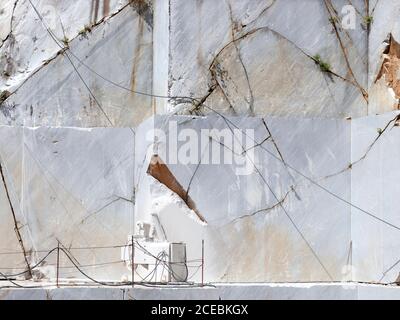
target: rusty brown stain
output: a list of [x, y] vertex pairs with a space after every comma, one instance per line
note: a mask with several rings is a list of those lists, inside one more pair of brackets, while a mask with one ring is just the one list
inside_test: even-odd
[[104, 0], [103, 3], [103, 16], [107, 16], [109, 14], [110, 10], [110, 0]]
[[[204, 64], [204, 58], [201, 44], [203, 39], [202, 38], [203, 33], [202, 29], [202, 25], [203, 24], [199, 23], [197, 25], [197, 37], [198, 41], [197, 54], [197, 58], [198, 66], [201, 68]], [[196, 1], [196, 13], [198, 17], [200, 17], [202, 12], [203, 2], [204, 1]]]
[[153, 10], [151, 4], [152, 3], [147, 0], [131, 0], [131, 5], [140, 17], [152, 28], [153, 26]]
[[[90, 17], [89, 21], [90, 20], [92, 24], [96, 24], [98, 21], [100, 9], [100, 0], [92, 0], [91, 2]], [[103, 12], [102, 10], [102, 15], [101, 19], [102, 19], [110, 14], [110, 0], [103, 0], [102, 6]]]
[[400, 44], [394, 40], [393, 36], [390, 34], [389, 38], [389, 42], [387, 47], [383, 54], [384, 58], [382, 65], [377, 77], [376, 82], [382, 78], [384, 78], [386, 82], [388, 87], [392, 88], [396, 96], [396, 99], [400, 99], [400, 80], [398, 75], [400, 70]]
[[202, 222], [207, 223], [205, 219], [197, 210], [193, 200], [189, 196], [186, 191], [171, 172], [168, 167], [158, 155], [153, 155], [147, 171], [147, 173], [164, 185], [179, 196], [186, 204], [189, 208], [195, 212], [197, 216]]
[[136, 85], [137, 71], [139, 66], [142, 53], [142, 42], [144, 31], [144, 20], [142, 19], [138, 19], [138, 28], [139, 32], [133, 59], [133, 65], [131, 75], [131, 90], [134, 91], [136, 90]]

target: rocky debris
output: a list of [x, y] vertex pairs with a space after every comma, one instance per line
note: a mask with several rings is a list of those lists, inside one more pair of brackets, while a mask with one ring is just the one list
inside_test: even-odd
[[386, 50], [383, 53], [383, 60], [381, 69], [378, 74], [376, 82], [383, 78], [387, 86], [392, 90], [393, 94], [396, 99], [400, 99], [400, 45], [394, 38], [391, 33], [388, 38]]

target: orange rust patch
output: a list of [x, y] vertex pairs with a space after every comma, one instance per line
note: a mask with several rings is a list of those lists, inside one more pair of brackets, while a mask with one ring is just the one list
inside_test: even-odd
[[108, 15], [110, 12], [110, 0], [104, 0], [103, 5], [103, 15], [104, 17]]
[[133, 60], [133, 65], [131, 75], [131, 90], [134, 91], [136, 90], [136, 79], [138, 75], [137, 74], [138, 67], [142, 57], [142, 42], [144, 34], [144, 23], [143, 19], [138, 19], [138, 27], [139, 31], [138, 38], [136, 45], [135, 52]]
[[189, 196], [187, 192], [178, 181], [172, 173], [167, 166], [158, 155], [153, 155], [147, 171], [147, 173], [163, 184], [168, 188], [179, 196], [186, 204], [189, 208], [195, 212], [198, 217], [203, 223], [208, 223], [205, 219], [197, 210], [195, 205], [193, 201]]
[[393, 36], [391, 34], [390, 37], [388, 46], [384, 52], [384, 59], [380, 70], [377, 77], [376, 82], [382, 78], [384, 78], [386, 82], [388, 87], [392, 88], [395, 94], [396, 99], [400, 99], [400, 44], [394, 40]]

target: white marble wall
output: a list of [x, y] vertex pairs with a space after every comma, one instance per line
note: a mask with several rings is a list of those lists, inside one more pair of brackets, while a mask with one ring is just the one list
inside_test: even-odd
[[[354, 280], [393, 282], [397, 279], [400, 271], [400, 265], [395, 263], [399, 261], [399, 242], [400, 230], [395, 228], [400, 226], [400, 219], [398, 213], [397, 199], [399, 191], [398, 183], [400, 175], [397, 165], [400, 159], [399, 138], [400, 131], [398, 127], [393, 127], [393, 120], [397, 113], [391, 113], [384, 115], [355, 120], [352, 129], [352, 161], [358, 163], [353, 165], [352, 174], [352, 202], [377, 217], [393, 225], [389, 225], [365, 214], [352, 207], [352, 225]], [[378, 130], [384, 129], [390, 123], [387, 130], [373, 143], [378, 136]]]
[[[170, 91], [173, 96], [191, 95], [205, 99], [205, 103], [210, 105], [227, 114], [249, 115], [254, 114], [262, 116], [267, 115], [333, 118], [357, 117], [367, 114], [367, 102], [362, 93], [367, 91], [367, 32], [362, 20], [366, 10], [365, 1], [352, 1], [357, 11], [355, 30], [346, 30], [341, 28], [342, 8], [350, 3], [346, 1], [328, 1], [332, 6], [329, 12], [323, 1], [315, 0], [293, 1], [280, 0], [272, 1], [231, 1], [227, 0], [215, 1], [210, 0], [204, 1], [171, 0], [170, 51], [170, 72], [169, 77]], [[316, 55], [320, 55], [322, 59], [330, 64], [332, 71], [348, 81], [336, 76], [322, 72], [312, 58]], [[194, 106], [179, 104], [175, 109], [186, 112]], [[337, 22], [338, 35], [333, 29], [330, 12]], [[201, 109], [205, 114], [210, 112], [206, 109]]]
[[80, 300], [84, 299], [91, 300], [178, 300], [186, 299], [201, 300], [312, 300], [395, 300], [400, 298], [400, 288], [383, 286], [350, 283], [346, 284], [332, 284], [322, 283], [320, 284], [237, 284], [232, 285], [218, 284], [214, 287], [195, 288], [147, 288], [136, 286], [134, 289], [125, 287], [111, 288], [90, 287], [65, 288], [33, 289], [29, 290], [9, 289], [2, 289], [0, 292], [0, 299], [15, 300]]
[[[136, 125], [152, 114], [152, 99], [148, 96], [135, 94], [134, 91], [152, 93], [153, 53], [153, 23], [151, 6], [143, 7], [136, 2], [130, 5], [121, 2], [112, 1], [115, 12], [119, 8], [118, 14], [113, 15], [104, 21], [94, 24], [89, 22], [90, 9], [78, 2], [70, 1], [73, 5], [54, 9], [56, 13], [63, 12], [66, 17], [56, 17], [57, 28], [54, 32], [57, 38], [62, 40], [59, 23], [70, 24], [66, 34], [69, 49], [65, 52], [58, 47], [46, 30], [27, 1], [18, 1], [14, 19], [27, 28], [31, 25], [35, 32], [33, 34], [17, 28], [11, 35], [17, 37], [16, 44], [5, 42], [1, 48], [3, 58], [7, 57], [4, 52], [8, 50], [13, 59], [19, 59], [19, 54], [24, 62], [12, 61], [16, 69], [19, 64], [22, 69], [15, 71], [16, 75], [5, 76], [5, 82], [0, 84], [0, 92], [8, 92], [12, 95], [1, 104], [0, 120], [2, 124], [33, 126], [45, 126], [108, 127], [113, 126], [120, 127]], [[69, 16], [73, 16], [75, 11], [79, 11], [79, 15], [74, 17], [79, 21], [79, 27], [69, 21]], [[44, 14], [47, 7], [43, 4], [37, 8], [46, 20], [51, 19]], [[93, 31], [82, 34], [78, 34], [86, 25], [90, 25]], [[7, 60], [1, 59], [1, 69], [7, 68]], [[29, 44], [19, 41], [19, 37], [28, 37]], [[40, 39], [32, 44], [32, 38], [38, 37], [36, 33], [40, 34]], [[89, 1], [84, 2], [89, 5]]]
[[[167, 164], [179, 182], [193, 200], [199, 212], [207, 222], [206, 226], [179, 200], [169, 195], [170, 191], [146, 176], [143, 185], [146, 191], [140, 190], [145, 196], [151, 191], [152, 197], [138, 197], [137, 208], [141, 220], [145, 220], [147, 210], [158, 215], [169, 240], [188, 242], [188, 259], [198, 259], [201, 255], [201, 238], [206, 240], [206, 278], [211, 281], [321, 281], [330, 279], [341, 280], [351, 279], [346, 266], [349, 262], [350, 246], [350, 209], [348, 205], [337, 201], [320, 189], [289, 169], [273, 156], [256, 146], [254, 162], [263, 177], [252, 167], [249, 175], [237, 176], [235, 165], [189, 164]], [[350, 164], [350, 121], [267, 118], [266, 123], [285, 162], [345, 199], [350, 201], [350, 171], [340, 172]], [[222, 118], [214, 117], [201, 118], [183, 117], [172, 118], [158, 117], [155, 123], [155, 128], [169, 128], [168, 121], [178, 121], [178, 133], [185, 129], [193, 129], [200, 134], [201, 129], [212, 128], [223, 129], [228, 127]], [[240, 129], [255, 129], [255, 140], [261, 142], [269, 135], [260, 118], [230, 118]], [[275, 156], [280, 156], [270, 139], [261, 145]], [[157, 154], [164, 155], [165, 145], [159, 144]], [[257, 144], [253, 141], [245, 145], [246, 149]], [[202, 162], [209, 153], [203, 149]], [[277, 199], [272, 194], [267, 185], [271, 187]], [[279, 203], [283, 205], [290, 219], [286, 214]], [[314, 255], [318, 256], [324, 268]], [[153, 201], [150, 209], [148, 201]]]
[[[353, 280], [390, 282], [396, 279], [400, 266], [396, 265], [386, 274], [382, 274], [397, 262], [397, 230], [351, 207], [348, 201], [397, 226], [396, 207], [398, 144], [397, 127], [390, 127], [374, 142], [379, 133], [394, 116], [395, 101], [384, 82], [373, 82], [381, 66], [384, 41], [390, 33], [398, 40], [397, 1], [369, 1], [369, 14], [375, 18], [369, 32], [364, 20], [367, 10], [364, 0], [352, 1], [356, 9], [357, 24], [355, 30], [334, 29], [330, 20], [333, 7], [339, 14], [347, 1], [335, 0], [329, 10], [320, 0], [216, 1], [158, 0], [154, 2], [99, 1], [99, 15], [94, 17], [93, 7], [97, 1], [68, 1], [55, 5], [57, 16], [53, 30], [58, 38], [69, 37], [70, 56], [77, 71], [48, 35], [26, 0], [0, 3], [0, 63], [0, 93], [10, 92], [11, 96], [0, 104], [0, 123], [13, 126], [1, 126], [0, 154], [24, 244], [32, 252], [53, 247], [60, 241], [66, 246], [123, 244], [137, 221], [151, 219], [151, 214], [158, 214], [170, 241], [187, 241], [189, 258], [199, 259], [202, 238], [206, 244], [206, 280], [211, 281], [296, 281]], [[179, 198], [146, 174], [149, 161], [147, 135], [152, 128], [166, 128], [169, 120], [178, 120], [180, 129], [227, 128], [227, 123], [203, 106], [194, 111], [192, 102], [141, 95], [136, 93], [195, 97], [226, 115], [241, 129], [255, 129], [255, 141], [262, 142], [268, 134], [262, 120], [263, 116], [274, 138], [265, 141], [253, 149], [256, 168], [248, 175], [238, 176], [233, 165], [168, 165], [171, 171], [186, 190], [208, 223], [203, 225]], [[0, 251], [20, 251], [7, 199], [1, 188]], [[120, 260], [117, 249], [101, 252], [73, 252], [86, 265]], [[89, 269], [93, 276], [118, 280], [127, 270], [118, 265]], [[25, 267], [22, 254], [0, 256], [0, 269], [8, 271]], [[208, 117], [150, 117], [154, 113], [170, 112], [204, 114]], [[50, 23], [54, 17], [48, 6], [52, 1], [38, 1], [37, 8]], [[325, 74], [311, 58], [318, 53], [335, 74]], [[84, 35], [77, 34], [86, 24], [95, 24], [91, 32]], [[116, 127], [112, 129], [82, 129], [78, 127]], [[162, 153], [166, 146], [160, 143], [155, 151]], [[33, 254], [29, 258], [36, 262], [42, 253]], [[335, 198], [320, 187], [326, 188], [344, 201]], [[65, 275], [77, 276], [75, 271], [64, 270]], [[288, 167], [295, 168], [313, 181], [305, 178]], [[71, 52], [88, 66], [82, 65]], [[101, 13], [107, 2], [109, 9]]]
[[[394, 282], [400, 267], [396, 266], [382, 278], [384, 272], [399, 259], [396, 255], [399, 230], [349, 205], [347, 201], [396, 226], [400, 225], [396, 219], [397, 143], [397, 127], [389, 126], [369, 150], [376, 137], [397, 114], [349, 120], [270, 118], [264, 119], [274, 139], [265, 140], [267, 133], [261, 118], [230, 118], [228, 123], [242, 129], [255, 129], [255, 141], [265, 141], [261, 146], [254, 144], [254, 161], [259, 173], [253, 169], [248, 175], [237, 175], [236, 165], [188, 164], [166, 164], [195, 203], [197, 210], [207, 221], [203, 224], [177, 195], [146, 173], [150, 157], [146, 155], [151, 143], [146, 137], [152, 128], [166, 128], [167, 121], [178, 121], [178, 133], [190, 128], [198, 132], [206, 128], [226, 129], [227, 125], [220, 117], [159, 117], [151, 119], [135, 130], [128, 129], [20, 128], [2, 127], [1, 159], [25, 247], [33, 264], [44, 254], [40, 250], [54, 248], [58, 240], [67, 247], [102, 246], [124, 244], [136, 221], [154, 222], [151, 215], [156, 213], [169, 241], [186, 241], [188, 248], [188, 260], [201, 258], [201, 240], [205, 239], [206, 281], [259, 281], [280, 282], [346, 280]], [[2, 213], [1, 252], [20, 251], [9, 206], [2, 187], [1, 197]], [[119, 249], [72, 251], [83, 265], [119, 262]], [[127, 272], [121, 264], [88, 269], [98, 278], [119, 279]], [[1, 255], [1, 268], [13, 272], [25, 268], [22, 254]], [[158, 154], [162, 155], [166, 145], [158, 144]], [[73, 270], [63, 270], [67, 275], [78, 276]], [[202, 150], [203, 163], [207, 152]], [[134, 189], [136, 205], [132, 204]], [[200, 280], [198, 272], [192, 279]], [[321, 188], [329, 190], [336, 198]], [[278, 159], [282, 156], [286, 165]], [[54, 255], [48, 263], [54, 263]]]
[[[1, 137], [0, 154], [7, 184], [29, 262], [33, 265], [45, 255], [47, 251], [57, 246], [58, 241], [67, 248], [92, 247], [122, 245], [126, 243], [127, 236], [130, 232], [133, 209], [132, 201], [134, 154], [134, 135], [130, 129], [109, 129], [25, 128], [1, 127]], [[1, 190], [1, 226], [1, 252], [21, 251], [16, 236], [9, 204], [2, 183]], [[107, 249], [71, 250], [73, 254], [82, 266], [120, 261], [120, 249]], [[110, 279], [119, 279], [126, 270], [120, 262], [86, 269], [94, 276]], [[8, 274], [26, 269], [22, 254], [10, 255], [5, 254], [0, 257], [0, 268]], [[62, 270], [60, 277], [79, 276], [66, 257], [61, 257], [62, 267], [70, 266]], [[47, 260], [48, 264], [54, 264], [57, 256], [54, 254]]]

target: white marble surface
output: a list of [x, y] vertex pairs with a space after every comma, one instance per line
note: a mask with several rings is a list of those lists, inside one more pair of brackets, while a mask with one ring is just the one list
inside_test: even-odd
[[[24, 128], [1, 127], [0, 155], [7, 184], [23, 241], [31, 265], [35, 265], [49, 250], [57, 246], [57, 241], [67, 248], [73, 248], [118, 245], [124, 245], [130, 231], [133, 212], [132, 196], [133, 184], [133, 163], [134, 137], [131, 129], [91, 129], [41, 128], [32, 129]], [[126, 270], [122, 263], [100, 265], [103, 263], [120, 262], [120, 248], [103, 249], [71, 250], [72, 254], [76, 257], [81, 265], [100, 264], [96, 267], [85, 269], [97, 277], [114, 278], [119, 280]], [[15, 235], [11, 211], [2, 184], [1, 189], [1, 222], [1, 252], [21, 251]], [[0, 264], [4, 273], [11, 274], [26, 269], [22, 255], [1, 255]], [[61, 270], [65, 277], [78, 275], [66, 257], [62, 257], [61, 264], [67, 268]], [[52, 254], [46, 261], [53, 276], [56, 255]]]
[[[196, 205], [197, 210], [207, 221], [203, 224], [177, 195], [146, 173], [152, 150], [151, 141], [146, 139], [150, 129], [165, 127], [166, 120], [179, 122], [178, 132], [190, 128], [199, 133], [204, 128], [226, 128], [226, 123], [217, 117], [158, 117], [150, 120], [135, 129], [17, 128], [4, 126], [0, 129], [4, 138], [0, 146], [2, 161], [23, 239], [28, 251], [55, 247], [58, 238], [66, 247], [124, 244], [137, 221], [154, 222], [152, 214], [157, 215], [169, 241], [186, 241], [188, 248], [188, 260], [201, 258], [201, 240], [205, 239], [206, 267], [205, 273], [207, 281], [280, 281], [287, 282], [336, 280], [379, 281], [383, 271], [397, 261], [396, 246], [399, 231], [371, 218], [344, 201], [348, 201], [396, 225], [400, 225], [395, 215], [396, 175], [397, 151], [397, 127], [389, 127], [380, 137], [364, 158], [367, 149], [378, 135], [378, 128], [384, 129], [386, 124], [395, 117], [394, 113], [383, 116], [371, 117], [351, 121], [343, 120], [281, 118], [271, 117], [265, 119], [276, 146], [269, 140], [254, 148], [254, 162], [262, 177], [254, 169], [249, 175], [237, 176], [235, 165], [189, 164], [169, 164], [168, 167]], [[9, 207], [3, 189], [0, 203], [5, 207], [2, 228], [2, 251], [21, 251], [15, 236]], [[119, 249], [90, 252], [74, 252], [84, 265], [119, 262]], [[240, 129], [255, 128], [255, 141], [263, 141], [268, 135], [261, 118], [229, 118]], [[115, 266], [107, 266], [89, 269], [99, 278], [119, 280], [127, 271], [120, 263]], [[1, 257], [2, 267], [25, 268], [21, 254]], [[382, 281], [394, 282], [400, 267], [396, 265]], [[342, 201], [323, 190], [316, 183], [340, 197]], [[162, 155], [165, 145], [158, 144], [158, 153]], [[314, 183], [292, 170], [293, 168], [310, 178]], [[36, 261], [44, 254], [38, 253], [31, 258]], [[200, 281], [198, 273], [193, 276], [193, 281]], [[76, 275], [72, 267], [66, 274]], [[287, 165], [276, 159], [281, 155]]]
[[[137, 199], [136, 219], [151, 221], [150, 214], [157, 213], [169, 240], [184, 241], [188, 244], [188, 259], [199, 259], [201, 252], [201, 238], [206, 240], [207, 279], [212, 281], [293, 281], [300, 279], [307, 281], [319, 281], [328, 280], [330, 275], [335, 280], [350, 280], [346, 267], [350, 250], [350, 209], [348, 205], [337, 201], [286, 167], [260, 147], [256, 145], [254, 163], [278, 199], [274, 197], [266, 184], [250, 163], [252, 174], [241, 176], [236, 175], [236, 166], [227, 164], [215, 165], [210, 164], [168, 165], [173, 174], [195, 203], [196, 207], [207, 222], [205, 226], [197, 219], [193, 219], [193, 212], [170, 195], [171, 191], [145, 175], [143, 183], [139, 185], [139, 195]], [[266, 122], [282, 155], [287, 163], [344, 198], [350, 201], [350, 171], [335, 175], [350, 164], [350, 121], [267, 118]], [[217, 117], [198, 118], [186, 117], [156, 117], [155, 128], [169, 128], [168, 121], [177, 121], [178, 133], [185, 129], [193, 129], [200, 135], [202, 129], [213, 128], [222, 129], [227, 128], [226, 123]], [[255, 141], [262, 141], [269, 135], [259, 118], [231, 118], [236, 126], [242, 129], [255, 128]], [[277, 157], [278, 152], [270, 139], [261, 145]], [[329, 274], [323, 268], [314, 255], [312, 249], [320, 257]], [[158, 154], [164, 154], [165, 145], [158, 144]], [[253, 147], [256, 143], [252, 140], [245, 148]], [[203, 149], [202, 162], [209, 153]], [[279, 204], [283, 198], [282, 204], [290, 218]], [[296, 227], [289, 220], [294, 220]], [[300, 228], [301, 235], [295, 228]]]
[[[9, 1], [2, 1], [0, 8], [4, 13], [0, 15], [0, 26], [2, 43], [0, 51], [3, 71], [8, 71], [8, 76], [0, 75], [0, 89], [17, 86], [23, 82], [35, 72], [42, 67], [45, 61], [54, 57], [60, 48], [47, 33], [29, 1], [25, 0], [13, 0]], [[77, 37], [79, 32], [86, 26], [90, 26], [115, 13], [128, 3], [124, 0], [93, 0], [67, 1], [57, 2], [49, 0], [31, 1], [41, 14], [46, 24], [59, 40], [66, 38], [71, 40]], [[96, 2], [99, 7], [96, 11]]]
[[296, 284], [291, 283], [271, 284], [213, 284], [214, 287], [207, 286], [203, 288], [196, 287], [192, 288], [146, 288], [137, 286], [133, 289], [129, 287], [106, 288], [104, 287], [90, 287], [80, 286], [73, 288], [60, 288], [28, 289], [24, 290], [18, 289], [8, 289], [0, 288], [0, 299], [9, 300], [83, 300], [161, 300], [180, 300], [184, 299], [201, 300], [311, 300], [395, 300], [400, 299], [400, 291], [399, 287], [360, 284], [356, 283], [331, 284], [327, 283], [314, 284], [310, 283]]
[[[197, 1], [171, 0], [171, 17], [170, 48], [171, 54], [169, 82], [171, 95], [185, 95], [192, 94], [196, 97], [207, 97], [205, 102], [223, 112], [230, 114], [285, 115], [331, 118], [341, 118], [367, 115], [367, 104], [358, 87], [337, 77], [324, 74], [310, 57], [319, 54], [323, 60], [330, 64], [332, 71], [356, 83], [367, 91], [367, 34], [362, 25], [358, 15], [355, 30], [343, 30], [338, 26], [339, 37], [346, 53], [346, 59], [330, 20], [330, 16], [323, 1], [307, 0], [301, 2], [280, 0], [272, 1]], [[345, 1], [333, 1], [333, 6], [338, 13], [338, 21], [340, 21], [342, 6], [349, 4]], [[361, 16], [366, 10], [364, 1], [352, 1]], [[215, 88], [210, 95], [209, 88]], [[183, 109], [180, 104], [177, 109]]]
[[[397, 113], [392, 113], [384, 115], [355, 120], [352, 129], [352, 157], [353, 163], [366, 155], [363, 159], [353, 166], [352, 173], [352, 202], [378, 217], [398, 227], [400, 223], [397, 206], [397, 197], [399, 190], [398, 183], [400, 175], [397, 165], [400, 155], [399, 143], [400, 131], [398, 127], [393, 127], [393, 123], [380, 137], [373, 146], [369, 148], [378, 135], [377, 130], [382, 129], [395, 117]], [[352, 212], [352, 227], [354, 276], [355, 280], [376, 281], [381, 280], [385, 282], [395, 282], [400, 271], [400, 265], [394, 265], [400, 258], [398, 252], [400, 231], [397, 229], [368, 216], [353, 207]], [[385, 274], [392, 266], [395, 267]]]
[[[6, 83], [0, 86], [0, 90], [6, 90], [13, 94], [2, 105], [0, 116], [1, 123], [14, 125], [37, 126], [74, 126], [78, 127], [117, 126], [123, 127], [138, 124], [152, 113], [152, 100], [149, 96], [138, 95], [132, 92], [136, 91], [152, 93], [152, 54], [153, 50], [152, 41], [153, 28], [151, 7], [147, 7], [142, 13], [136, 5], [124, 5], [119, 13], [93, 27], [91, 31], [83, 35], [77, 34], [83, 27], [86, 20], [82, 21], [80, 29], [71, 24], [70, 28], [76, 33], [67, 36], [70, 40], [68, 44], [69, 50], [63, 54], [29, 6], [22, 9], [29, 13], [24, 20], [24, 28], [34, 26], [43, 39], [40, 43], [26, 46], [34, 51], [51, 50], [45, 57], [26, 52], [19, 48], [15, 48], [27, 55], [22, 57], [29, 62], [35, 59], [40, 60], [32, 65], [33, 72], [24, 71], [25, 78], [9, 77]], [[79, 10], [80, 14], [90, 14], [79, 1], [67, 10], [60, 8], [55, 12], [63, 12], [67, 15], [73, 15], [73, 10]], [[12, 58], [17, 59], [15, 54], [11, 52]], [[7, 50], [7, 46], [3, 45], [2, 50]], [[73, 66], [67, 57], [71, 59]]]
[[[390, 33], [399, 41], [398, 6], [397, 1], [370, 1], [370, 13], [374, 18], [369, 34], [363, 22], [366, 12], [364, 0], [351, 1], [357, 8], [356, 30], [338, 30], [343, 49], [330, 21], [330, 14], [321, 0], [295, 1], [197, 1], [175, 0], [126, 4], [126, 1], [100, 1], [97, 19], [93, 11], [96, 1], [63, 1], [50, 10], [51, 1], [33, 1], [49, 23], [54, 20], [54, 32], [58, 38], [68, 37], [70, 50], [101, 76], [96, 75], [71, 56], [84, 82], [46, 32], [26, 0], [0, 3], [0, 72], [0, 94], [7, 90], [13, 94], [0, 105], [0, 123], [13, 127], [1, 126], [0, 153], [22, 237], [32, 263], [42, 256], [37, 250], [54, 247], [59, 239], [65, 246], [124, 244], [137, 221], [149, 220], [157, 213], [170, 241], [187, 241], [189, 258], [199, 259], [202, 238], [206, 244], [207, 281], [327, 281], [330, 277], [337, 281], [353, 280], [393, 282], [399, 273], [398, 238], [399, 231], [349, 206], [348, 201], [399, 227], [396, 202], [399, 176], [398, 127], [389, 127], [369, 149], [379, 133], [396, 114], [392, 112], [395, 103], [385, 82], [373, 83], [382, 62], [383, 42]], [[207, 117], [150, 117], [155, 113], [175, 112], [188, 113], [193, 104], [135, 94], [134, 90], [159, 95], [204, 97], [205, 104], [235, 118], [229, 118], [241, 129], [255, 129], [255, 138], [259, 143], [268, 136], [261, 119], [265, 119], [277, 145], [270, 139], [262, 144], [274, 157], [258, 146], [254, 147], [255, 162], [266, 181], [254, 170], [247, 176], [237, 176], [233, 165], [169, 165], [170, 170], [188, 193], [207, 222], [203, 225], [179, 197], [146, 174], [149, 160], [147, 135], [152, 128], [164, 128], [167, 119], [179, 121], [179, 129], [226, 129], [226, 122], [205, 108], [195, 111]], [[0, 251], [13, 252], [20, 250], [4, 190], [0, 187]], [[73, 253], [86, 265], [120, 260], [119, 249]], [[99, 268], [88, 267], [92, 275], [102, 279], [120, 279], [127, 271], [120, 263]], [[0, 256], [0, 268], [10, 272], [25, 268], [22, 254]], [[322, 72], [311, 58], [317, 54], [329, 63], [333, 71], [348, 81]], [[282, 156], [284, 161], [344, 200], [340, 201], [274, 158]], [[89, 34], [78, 35], [86, 24], [97, 24]], [[348, 1], [338, 0], [332, 2], [338, 12]], [[65, 276], [76, 276], [74, 269], [64, 269]], [[48, 272], [54, 275], [54, 259], [52, 255]], [[367, 297], [375, 292], [363, 288], [360, 292]], [[369, 92], [369, 105], [362, 94], [362, 89]], [[114, 129], [83, 129], [83, 127], [115, 127]], [[161, 143], [155, 151], [162, 152], [164, 147]]]

